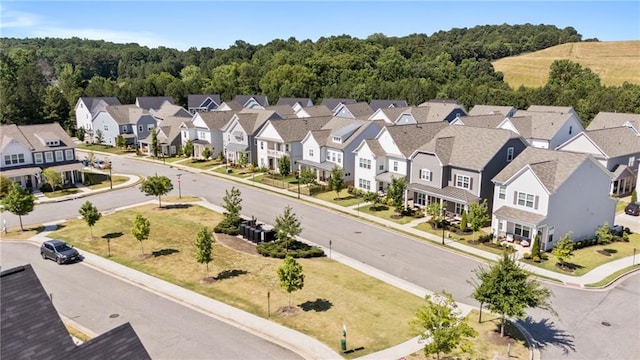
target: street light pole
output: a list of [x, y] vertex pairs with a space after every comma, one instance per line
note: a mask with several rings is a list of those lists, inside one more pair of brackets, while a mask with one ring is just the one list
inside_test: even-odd
[[445, 245], [445, 210], [443, 207], [442, 212], [441, 226], [442, 228], [442, 245]]
[[112, 163], [109, 159], [109, 175], [110, 185], [110, 189], [113, 189], [112, 174]]
[[180, 173], [178, 174], [177, 175], [177, 179], [179, 191], [179, 199], [181, 199], [181, 178], [182, 174]]

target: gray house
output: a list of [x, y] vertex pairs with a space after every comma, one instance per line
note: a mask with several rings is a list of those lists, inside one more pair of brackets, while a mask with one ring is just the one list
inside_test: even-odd
[[197, 112], [204, 112], [213, 111], [217, 109], [222, 103], [221, 99], [219, 94], [190, 94], [188, 96], [187, 103], [188, 111], [193, 114]]
[[411, 162], [408, 190], [413, 193], [414, 205], [425, 206], [433, 202], [446, 203], [446, 210], [454, 216], [458, 216], [468, 209], [469, 204], [486, 198], [491, 212], [492, 206], [494, 185], [491, 180], [496, 175], [527, 147], [526, 141], [512, 131], [500, 129], [479, 128], [463, 126], [448, 126], [442, 130], [430, 141], [416, 150], [410, 158]]
[[126, 145], [137, 146], [140, 139], [143, 139], [150, 135], [150, 131], [156, 127], [156, 119], [147, 111], [135, 105], [118, 105], [106, 107], [96, 115], [93, 121], [93, 127], [95, 130], [94, 137], [94, 141], [97, 141], [98, 131], [102, 138], [101, 144], [116, 146], [116, 139], [118, 135], [122, 135], [125, 139]]

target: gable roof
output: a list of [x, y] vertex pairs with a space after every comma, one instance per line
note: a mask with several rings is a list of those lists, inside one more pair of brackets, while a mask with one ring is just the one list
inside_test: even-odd
[[[269, 120], [276, 119], [283, 119], [276, 112], [267, 110], [257, 109], [242, 109], [241, 111], [235, 114], [238, 118], [238, 122], [247, 133], [249, 135], [255, 135], [260, 128]], [[228, 126], [223, 127], [226, 129]]]
[[55, 146], [55, 150], [62, 150], [76, 147], [73, 140], [64, 130], [58, 122], [53, 123], [26, 125], [14, 125], [16, 124], [2, 125], [0, 128], [2, 135], [2, 139], [1, 150], [13, 139], [21, 143], [32, 151], [49, 151], [53, 148], [46, 145], [46, 141], [51, 140], [56, 140], [60, 141], [60, 146]]
[[[386, 153], [380, 143], [377, 139], [367, 139], [363, 140], [369, 148], [372, 153], [376, 156], [382, 156], [386, 155]], [[353, 151], [355, 152], [359, 149], [357, 149]]]
[[490, 115], [501, 114], [507, 117], [511, 113], [513, 113], [517, 110], [512, 106], [485, 105], [474, 105], [468, 113], [469, 116], [486, 115]]
[[403, 155], [408, 158], [415, 150], [424, 145], [431, 140], [443, 129], [449, 125], [445, 122], [438, 122], [436, 123], [414, 124], [387, 126], [386, 129]]
[[[338, 149], [343, 149], [357, 139], [360, 134], [368, 128], [372, 123], [371, 121], [336, 117], [332, 117], [324, 124], [320, 130], [311, 131], [311, 134], [321, 146], [326, 146]], [[342, 142], [340, 143], [333, 142], [333, 136], [342, 137]]]
[[117, 97], [80, 97], [74, 109], [75, 110], [78, 106], [81, 100], [92, 115], [94, 115], [101, 110], [106, 106], [111, 105], [122, 105]]
[[500, 113], [499, 114], [489, 115], [490, 114], [484, 115], [462, 116], [459, 119], [463, 125], [468, 126], [478, 127], [493, 128], [497, 128], [506, 118], [506, 116]]
[[551, 112], [563, 114], [570, 113], [575, 113], [575, 110], [570, 106], [558, 106], [536, 105], [532, 105], [527, 108], [527, 111], [534, 112]]
[[[500, 184], [505, 184], [525, 167], [529, 167], [549, 192], [553, 194], [573, 173], [577, 169], [586, 161], [590, 159], [595, 163], [598, 164], [591, 155], [580, 153], [552, 150], [532, 147], [528, 147], [515, 158], [501, 171], [491, 181]], [[598, 166], [601, 170], [609, 176], [608, 172], [602, 166]]]
[[367, 117], [371, 116], [373, 113], [373, 111], [369, 105], [365, 102], [358, 102], [360, 103], [344, 104], [338, 105], [334, 111], [334, 116], [339, 116], [338, 114], [343, 108], [347, 110], [354, 118]]
[[294, 110], [291, 105], [285, 104], [281, 105], [269, 106], [264, 109], [269, 110], [271, 110], [276, 112], [283, 118], [298, 118]]
[[135, 105], [115, 105], [113, 106], [107, 106], [104, 111], [108, 113], [119, 125], [129, 124], [133, 124], [137, 122], [140, 117], [144, 115], [150, 115], [148, 111]]
[[204, 102], [209, 98], [218, 105], [222, 104], [221, 103], [221, 99], [219, 94], [189, 94], [187, 100], [187, 104], [188, 108], [198, 108], [203, 107]]
[[286, 119], [270, 121], [271, 126], [276, 130], [284, 142], [290, 142], [301, 141], [309, 131], [321, 129], [332, 117], [315, 117], [313, 118], [304, 118]]
[[263, 107], [267, 107], [269, 105], [268, 102], [267, 97], [263, 95], [236, 95], [234, 99], [237, 103], [244, 107], [249, 100], [253, 98], [257, 103]]
[[[232, 111], [238, 111], [242, 109], [243, 109], [243, 105], [234, 100], [229, 100], [231, 101], [226, 101], [221, 104], [220, 105], [219, 109], [222, 108], [227, 107]], [[222, 110], [217, 110], [220, 111]]]
[[[533, 112], [521, 110], [518, 110], [513, 117], [509, 118], [509, 121], [514, 125], [521, 136], [527, 139], [541, 139], [550, 140], [559, 132], [562, 127], [573, 115], [572, 113], [542, 112]], [[581, 125], [579, 129], [573, 129], [576, 133], [582, 131]]]
[[25, 358], [46, 359], [87, 359], [91, 358], [110, 359], [152, 359], [148, 353], [130, 324], [126, 323], [79, 346], [76, 346], [31, 265], [24, 265], [0, 272], [0, 330], [2, 337], [0, 344], [0, 352], [4, 358], [15, 359]]
[[487, 164], [509, 140], [519, 138], [526, 144], [517, 134], [509, 130], [500, 129], [480, 128], [464, 126], [446, 126], [430, 141], [417, 149], [413, 156], [418, 152], [435, 153], [438, 157], [444, 166], [454, 166], [473, 170], [482, 171]]
[[[466, 111], [463, 106], [455, 101], [447, 100], [430, 100], [419, 105], [418, 108], [428, 108], [428, 111], [426, 115], [427, 118], [425, 122], [445, 121], [447, 117], [453, 113], [460, 113], [466, 114]], [[415, 111], [412, 108], [412, 115]]]
[[155, 110], [160, 109], [162, 105], [166, 102], [173, 104], [174, 100], [171, 96], [153, 96], [151, 97], [137, 97], [136, 100], [135, 105], [143, 109], [148, 110]]
[[640, 132], [640, 114], [622, 113], [603, 112], [599, 112], [593, 119], [589, 124], [586, 129], [589, 130], [594, 130], [612, 127], [617, 127], [624, 126], [628, 123], [635, 127], [636, 131]]
[[162, 120], [168, 117], [175, 116], [188, 118], [192, 118], [190, 117], [194, 116], [181, 106], [172, 104], [165, 102], [153, 115], [154, 118]]
[[615, 128], [608, 128], [593, 130], [585, 130], [583, 133], [609, 158], [628, 155], [640, 154], [640, 137], [631, 129], [627, 127], [617, 127]]
[[381, 100], [377, 99], [375, 100], [371, 100], [369, 104], [372, 110], [376, 110], [385, 108], [389, 108], [408, 107], [406, 100]]
[[214, 130], [215, 129], [219, 130], [223, 129], [228, 122], [232, 119], [235, 113], [228, 111], [213, 111], [211, 112], [201, 112], [195, 115], [201, 118], [210, 130]]
[[308, 116], [309, 117], [328, 116], [332, 116], [334, 114], [333, 113], [327, 106], [323, 105], [318, 105], [316, 106], [312, 106], [303, 108], [301, 111], [304, 111]]
[[329, 110], [333, 112], [340, 104], [352, 104], [356, 103], [356, 99], [349, 99], [331, 98], [327, 98], [322, 101], [321, 105], [322, 105], [326, 106]]
[[33, 151], [33, 147], [17, 125], [13, 124], [7, 124], [5, 125], [1, 125], [0, 128], [2, 136], [2, 141], [0, 145], [0, 150], [4, 150], [5, 146], [6, 146], [13, 140], [20, 142], [23, 145]]
[[288, 105], [292, 107], [297, 103], [301, 105], [302, 107], [306, 107], [313, 106], [313, 103], [310, 98], [279, 98], [277, 102], [276, 106], [284, 105]]

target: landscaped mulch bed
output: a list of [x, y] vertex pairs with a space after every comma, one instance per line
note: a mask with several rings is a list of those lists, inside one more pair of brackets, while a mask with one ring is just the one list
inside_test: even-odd
[[243, 252], [252, 255], [259, 255], [256, 249], [256, 245], [250, 242], [245, 240], [238, 236], [233, 236], [222, 233], [214, 233], [216, 240], [226, 247], [231, 248], [237, 251]]

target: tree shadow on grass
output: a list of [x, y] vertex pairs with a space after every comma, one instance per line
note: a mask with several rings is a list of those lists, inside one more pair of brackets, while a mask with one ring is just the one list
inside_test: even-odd
[[329, 310], [333, 305], [329, 300], [317, 298], [315, 301], [307, 301], [297, 306], [299, 306], [303, 310], [306, 312], [310, 311], [323, 312]]
[[180, 252], [176, 249], [161, 249], [163, 250], [153, 251], [152, 254], [155, 258], [156, 257], [169, 255]]
[[167, 204], [163, 206], [163, 208], [170, 209], [183, 209], [192, 207], [192, 205], [191, 204], [183, 203], [178, 203], [174, 204]]
[[549, 345], [556, 346], [562, 350], [563, 354], [567, 355], [570, 351], [575, 353], [574, 336], [567, 333], [563, 330], [557, 329], [554, 322], [553, 322], [548, 319], [542, 319], [541, 321], [537, 322], [528, 316], [523, 320], [517, 322], [530, 332], [533, 338], [532, 340], [536, 347], [543, 349]]
[[123, 236], [123, 232], [111, 232], [113, 233], [109, 233], [102, 236], [103, 239], [112, 239], [117, 238]]
[[244, 270], [232, 269], [234, 270], [226, 270], [219, 273], [218, 274], [218, 275], [214, 277], [216, 281], [217, 280], [223, 280], [231, 278], [242, 275], [247, 274], [248, 272]]
[[561, 269], [566, 270], [572, 272], [576, 270], [584, 268], [584, 266], [578, 264], [567, 262], [562, 263], [564, 264], [557, 264], [555, 265]]

